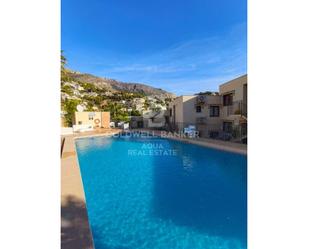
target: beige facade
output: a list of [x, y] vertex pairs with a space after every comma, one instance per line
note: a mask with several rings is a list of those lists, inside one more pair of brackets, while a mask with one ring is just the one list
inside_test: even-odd
[[172, 122], [175, 123], [195, 123], [195, 117], [193, 112], [194, 110], [195, 96], [181, 96], [176, 98], [173, 102], [171, 102], [169, 106], [172, 110], [172, 116], [171, 114]]
[[200, 106], [201, 110], [201, 112], [196, 119], [196, 125], [197, 129], [202, 137], [207, 137], [209, 136], [211, 132], [218, 132], [221, 130], [222, 124], [221, 116], [222, 104], [222, 100], [221, 96], [217, 96], [199, 95], [201, 96], [197, 96], [196, 107]]
[[75, 124], [78, 125], [92, 125], [93, 127], [104, 128], [110, 128], [110, 113], [108, 112], [75, 112]]
[[178, 97], [173, 101], [169, 105], [169, 122], [172, 127], [179, 131], [186, 127], [190, 125], [195, 125], [201, 134], [207, 135], [210, 127], [217, 130], [221, 127], [220, 110], [222, 103], [220, 96], [196, 95], [192, 95], [190, 96], [182, 96]]
[[247, 121], [247, 75], [242, 76], [219, 86], [219, 95], [202, 95], [180, 96], [175, 99], [169, 104], [168, 113], [168, 117], [169, 125], [175, 130], [181, 131], [185, 127], [189, 125], [195, 125], [201, 136], [207, 137], [217, 135], [220, 133], [229, 131], [236, 125], [246, 125]]
[[235, 122], [246, 122], [247, 116], [247, 74], [223, 84], [219, 86], [219, 92], [223, 99], [222, 119], [229, 120]]
[[246, 99], [247, 93], [246, 87], [243, 87], [247, 85], [247, 75], [244, 75], [242, 76], [227, 82], [219, 86], [219, 94], [222, 95], [229, 93], [233, 93], [234, 99], [234, 101], [240, 101]]

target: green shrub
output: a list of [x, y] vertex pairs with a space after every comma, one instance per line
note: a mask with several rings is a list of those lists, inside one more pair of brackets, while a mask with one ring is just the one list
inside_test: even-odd
[[64, 111], [67, 113], [64, 115], [65, 121], [67, 126], [71, 127], [73, 125], [74, 121], [74, 117], [76, 110], [77, 105], [81, 103], [81, 102], [82, 101], [73, 99], [69, 100], [68, 99], [64, 101], [63, 105]]
[[69, 95], [73, 95], [73, 91], [72, 88], [68, 85], [64, 85], [61, 87], [61, 91], [68, 94]]
[[130, 114], [132, 116], [141, 116], [141, 114], [138, 110], [134, 109], [133, 109]]

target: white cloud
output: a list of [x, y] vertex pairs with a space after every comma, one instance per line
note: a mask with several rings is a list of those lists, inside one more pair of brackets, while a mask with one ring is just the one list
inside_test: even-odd
[[96, 68], [105, 68], [96, 70], [96, 74], [117, 79], [124, 81], [137, 82], [144, 82], [177, 93], [186, 91], [188, 94], [208, 90], [216, 90], [218, 84], [237, 76], [246, 73], [247, 54], [247, 50], [246, 24], [239, 24], [231, 28], [228, 32], [212, 37], [191, 40], [182, 42], [164, 50], [158, 51], [151, 54], [140, 54], [130, 58], [124, 57], [111, 65], [111, 61], [103, 61], [101, 66]]

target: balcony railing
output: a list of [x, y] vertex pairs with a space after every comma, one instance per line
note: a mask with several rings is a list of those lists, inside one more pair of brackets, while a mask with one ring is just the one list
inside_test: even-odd
[[224, 106], [223, 109], [224, 116], [235, 115], [241, 115], [247, 117], [247, 104], [242, 101], [236, 101], [231, 104], [233, 105]]

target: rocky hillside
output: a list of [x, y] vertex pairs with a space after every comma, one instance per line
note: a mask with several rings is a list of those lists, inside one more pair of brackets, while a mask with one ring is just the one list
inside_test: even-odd
[[128, 83], [115, 80], [111, 79], [98, 77], [90, 74], [76, 72], [70, 71], [68, 74], [68, 76], [78, 81], [85, 82], [93, 84], [98, 87], [108, 89], [106, 90], [113, 91], [123, 91], [135, 93], [141, 93], [147, 96], [159, 97], [161, 99], [168, 98], [172, 98], [176, 97], [175, 94], [168, 92], [158, 88], [151, 87], [151, 86], [139, 83]]
[[166, 110], [167, 105], [175, 96], [174, 94], [164, 91], [164, 90], [137, 83], [126, 83], [106, 78], [102, 78], [88, 74], [73, 72], [73, 71], [63, 67], [61, 71], [61, 106], [62, 116], [65, 120], [65, 125], [72, 126], [74, 117], [74, 113], [78, 110], [91, 111], [110, 111], [112, 121], [128, 121], [130, 116], [139, 116], [148, 111], [155, 111]]

